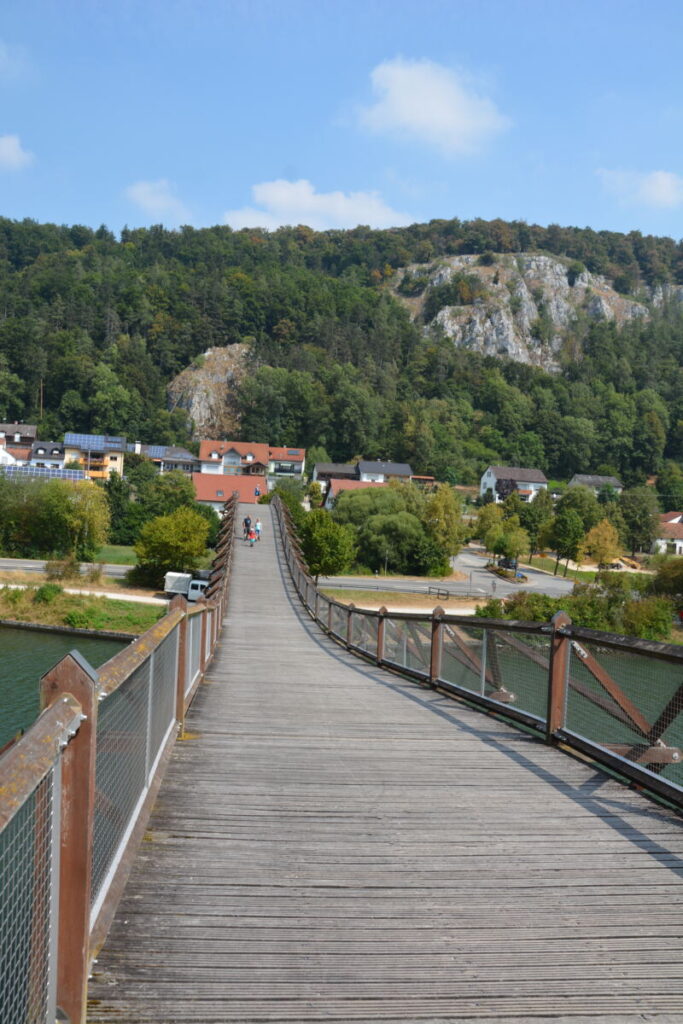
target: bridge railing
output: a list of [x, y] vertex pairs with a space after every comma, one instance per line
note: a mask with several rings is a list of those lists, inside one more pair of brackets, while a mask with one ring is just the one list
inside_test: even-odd
[[432, 614], [365, 610], [339, 602], [321, 592], [309, 573], [287, 507], [276, 497], [273, 504], [280, 527], [285, 556], [294, 585], [306, 609], [328, 634], [353, 652], [476, 705], [485, 710], [499, 712], [547, 741], [586, 755], [641, 786], [683, 807], [683, 649], [679, 646], [630, 638], [576, 627], [564, 612], [558, 612], [550, 623], [515, 622], [449, 614], [437, 607]]
[[186, 713], [214, 653], [227, 603], [236, 500], [227, 502], [209, 584], [203, 599], [191, 606], [181, 597], [174, 598], [165, 617], [96, 671], [74, 650], [41, 679], [42, 712], [35, 724], [0, 757], [0, 1023], [9, 1024], [54, 1024], [57, 1015], [73, 1024], [85, 1021], [88, 970], [110, 925], [177, 734], [183, 727]]

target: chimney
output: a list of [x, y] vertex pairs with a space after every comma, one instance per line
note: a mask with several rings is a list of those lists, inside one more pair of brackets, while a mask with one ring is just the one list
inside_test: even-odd
[[134, 450], [135, 454], [141, 454], [141, 442], [137, 441], [134, 444]]

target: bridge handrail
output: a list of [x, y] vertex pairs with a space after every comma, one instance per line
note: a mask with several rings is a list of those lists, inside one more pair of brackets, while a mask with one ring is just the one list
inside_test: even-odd
[[29, 730], [0, 756], [0, 1020], [5, 1024], [54, 1022], [58, 1013], [73, 1024], [85, 1022], [87, 979], [91, 961], [109, 928], [137, 846], [142, 836], [176, 736], [183, 729], [185, 716], [214, 652], [227, 602], [237, 499], [226, 501], [219, 539], [222, 554], [216, 558], [206, 595], [192, 607], [181, 597], [174, 598], [165, 617], [96, 671], [74, 650], [41, 679], [41, 715]]
[[574, 626], [566, 613], [558, 612], [550, 623], [532, 623], [459, 616], [436, 607], [431, 613], [360, 609], [325, 595], [310, 576], [288, 507], [277, 496], [273, 501], [290, 576], [307, 611], [326, 632], [352, 652], [486, 710], [496, 712], [532, 731], [549, 743], [580, 752], [673, 803], [683, 808], [683, 647], [622, 636]]

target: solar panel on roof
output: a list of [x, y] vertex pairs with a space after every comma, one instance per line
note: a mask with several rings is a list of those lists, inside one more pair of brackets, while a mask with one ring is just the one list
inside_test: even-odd
[[53, 479], [84, 480], [86, 476], [85, 472], [81, 470], [67, 469], [62, 469], [55, 467], [21, 466], [8, 466], [3, 468], [0, 471], [5, 473], [7, 477], [25, 478], [30, 477], [34, 478]]
[[125, 447], [125, 437], [112, 437], [105, 435], [83, 434], [68, 432], [65, 435], [64, 444], [70, 446], [92, 451], [102, 451], [106, 449], [114, 447], [121, 448]]
[[146, 453], [151, 459], [160, 458], [158, 459], [164, 458], [167, 450], [167, 446], [151, 445], [146, 447]]

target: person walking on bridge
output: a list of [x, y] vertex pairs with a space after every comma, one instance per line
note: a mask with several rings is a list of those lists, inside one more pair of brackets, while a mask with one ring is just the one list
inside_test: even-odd
[[261, 520], [257, 517], [255, 524], [256, 541], [260, 541], [261, 537], [262, 525]]
[[248, 539], [249, 532], [251, 528], [251, 519], [249, 515], [246, 515], [243, 521], [243, 537], [245, 541]]

